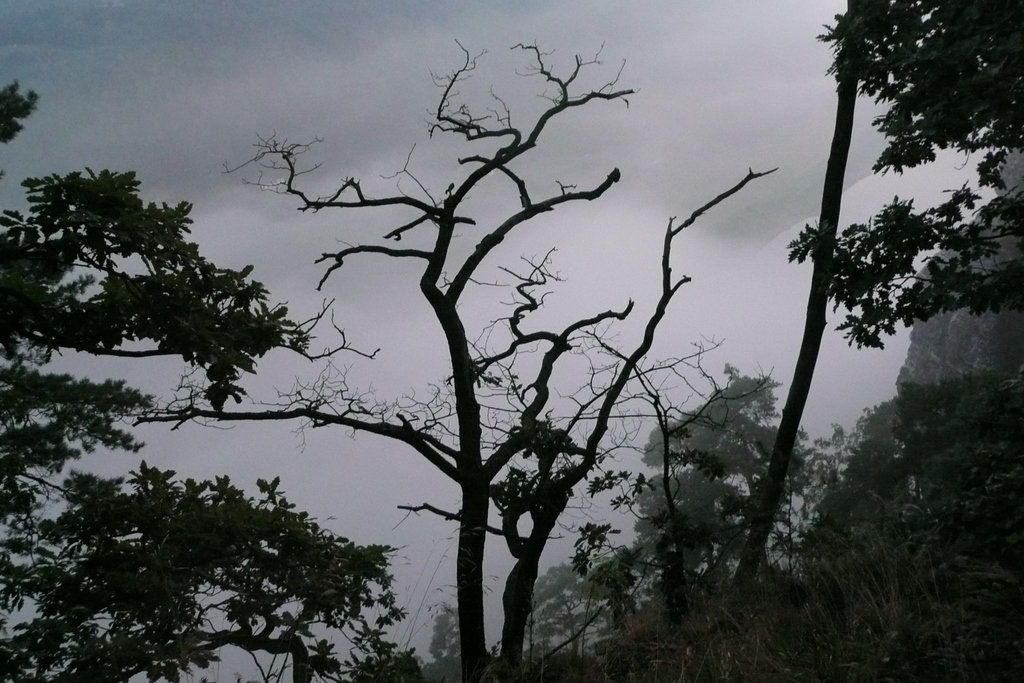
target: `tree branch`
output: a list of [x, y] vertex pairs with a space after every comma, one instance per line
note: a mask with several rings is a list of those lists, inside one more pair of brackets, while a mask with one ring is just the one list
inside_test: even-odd
[[[423, 503], [415, 506], [409, 505], [398, 505], [398, 509], [405, 510], [413, 513], [424, 512], [429, 512], [439, 516], [446, 520], [460, 522], [462, 518], [460, 513], [455, 513], [447, 511], [427, 503]], [[485, 528], [488, 533], [499, 536], [504, 536], [505, 532], [501, 529], [487, 525]]]
[[[476, 270], [489, 253], [504, 241], [505, 237], [517, 226], [544, 212], [551, 211], [557, 206], [566, 202], [584, 200], [590, 201], [598, 198], [622, 177], [617, 167], [609, 173], [605, 180], [592, 190], [566, 193], [555, 196], [535, 204], [531, 203], [515, 214], [507, 219], [497, 228], [482, 239], [471, 254], [462, 265], [447, 290], [447, 296], [454, 301], [457, 301]], [[521, 189], [521, 197], [526, 196]]]
[[335, 261], [326, 271], [318, 283], [317, 290], [321, 290], [326, 281], [332, 273], [342, 267], [344, 259], [349, 256], [366, 253], [380, 254], [395, 258], [418, 258], [426, 260], [431, 259], [431, 253], [426, 251], [414, 249], [396, 249], [380, 245], [371, 245], [366, 244], [350, 247], [335, 253], [323, 253], [314, 263], [321, 263], [331, 259]]
[[256, 411], [224, 411], [191, 406], [183, 409], [149, 413], [137, 418], [136, 423], [173, 422], [176, 428], [185, 422], [204, 419], [222, 421], [281, 421], [299, 419], [307, 419], [314, 428], [333, 424], [398, 440], [412, 447], [446, 476], [456, 482], [460, 481], [460, 476], [453, 462], [459, 461], [460, 452], [415, 428], [408, 420], [399, 416], [400, 424], [384, 422], [373, 422], [352, 417], [346, 413], [330, 413], [308, 407], [302, 407], [280, 410]]

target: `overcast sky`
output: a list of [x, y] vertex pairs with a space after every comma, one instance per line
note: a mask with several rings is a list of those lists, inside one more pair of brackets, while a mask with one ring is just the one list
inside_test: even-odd
[[[786, 262], [786, 243], [816, 214], [835, 106], [827, 46], [814, 39], [846, 2], [794, 0], [391, 2], [266, 1], [0, 0], [0, 85], [15, 79], [40, 94], [40, 106], [18, 138], [0, 151], [2, 206], [20, 206], [20, 178], [87, 167], [138, 171], [148, 200], [194, 203], [195, 235], [211, 259], [232, 267], [255, 264], [255, 276], [299, 312], [317, 307], [315, 257], [365, 230], [382, 234], [386, 225], [368, 214], [299, 215], [292, 200], [245, 185], [246, 171], [225, 175], [223, 167], [246, 160], [258, 135], [324, 140], [309, 155], [322, 165], [316, 183], [356, 175], [377, 195], [394, 190], [394, 182], [380, 178], [401, 168], [415, 144], [410, 167], [436, 192], [454, 178], [451, 142], [427, 137], [427, 117], [438, 95], [429, 73], [449, 71], [462, 58], [455, 39], [474, 52], [485, 51], [466, 95], [484, 97], [493, 88], [524, 124], [540, 104], [537, 80], [515, 76], [525, 57], [508, 47], [536, 41], [558, 66], [601, 52], [594, 83], [613, 77], [624, 62], [620, 85], [637, 89], [629, 104], [597, 102], [560, 120], [523, 168], [536, 187], [554, 187], [555, 180], [593, 186], [618, 166], [623, 180], [597, 202], [545, 221], [502, 248], [506, 264], [557, 246], [556, 267], [569, 280], [553, 301], [562, 311], [584, 302], [595, 310], [650, 301], [658, 240], [669, 216], [683, 216], [741, 178], [748, 170], [780, 169], [701, 221], [679, 244], [676, 269], [695, 277], [679, 296], [659, 336], [658, 353], [676, 356], [702, 337], [723, 341], [707, 365], [717, 372], [728, 362], [748, 373], [769, 372], [784, 384], [795, 360], [809, 272]], [[403, 520], [394, 505], [427, 501], [451, 504], [452, 489], [414, 455], [368, 439], [333, 433], [296, 435], [287, 424], [268, 427], [145, 429], [147, 460], [199, 477], [229, 471], [240, 483], [280, 473], [292, 498], [357, 541], [401, 544], [397, 575], [410, 589], [410, 609], [435, 603], [451, 583], [452, 529], [427, 519]], [[402, 272], [377, 263], [354, 268], [327, 288], [355, 342], [382, 349], [379, 360], [354, 367], [354, 375], [391, 396], [441, 376], [436, 327], [409, 299]], [[820, 435], [835, 421], [851, 426], [860, 411], [891, 396], [906, 346], [906, 334], [891, 340], [886, 351], [853, 351], [835, 333], [827, 340], [805, 425]], [[881, 143], [870, 128], [870, 102], [859, 110], [843, 220], [862, 220], [894, 193], [930, 199], [943, 186], [941, 174], [908, 179], [868, 177]], [[181, 369], [174, 363], [119, 364], [69, 358], [80, 372], [122, 375], [154, 392], [167, 394]], [[306, 366], [277, 360], [261, 368], [271, 381], [287, 383]], [[101, 464], [112, 470], [133, 468], [138, 460], [120, 455]], [[423, 615], [409, 626], [430, 631]]]

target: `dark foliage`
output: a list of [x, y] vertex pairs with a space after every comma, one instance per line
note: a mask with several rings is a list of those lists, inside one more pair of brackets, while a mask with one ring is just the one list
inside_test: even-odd
[[[1024, 232], [1024, 189], [1021, 178], [1004, 176], [1003, 163], [1024, 147], [1024, 4], [994, 0], [964, 3], [953, 0], [858, 0], [856, 11], [840, 18], [825, 39], [855, 48], [837, 53], [836, 72], [856, 72], [862, 92], [886, 107], [874, 123], [885, 136], [887, 145], [874, 170], [899, 172], [934, 161], [939, 150], [955, 150], [976, 164], [977, 183], [949, 189], [946, 200], [934, 208], [919, 210], [912, 200], [896, 198], [868, 223], [850, 226], [839, 236], [830, 292], [833, 300], [853, 311], [841, 326], [858, 345], [881, 346], [883, 336], [894, 332], [897, 324], [927, 319], [938, 312], [966, 308], [974, 312], [1024, 308], [1024, 268], [1018, 259]], [[813, 250], [818, 238], [815, 230], [808, 230], [794, 246], [793, 256], [803, 261]], [[985, 189], [998, 191], [995, 199], [983, 200]], [[924, 269], [919, 269], [919, 257], [926, 255]]]
[[[337, 631], [352, 630], [350, 637], [362, 645], [380, 641], [380, 630], [401, 616], [390, 589], [386, 546], [360, 547], [321, 528], [305, 512], [295, 511], [273, 482], [259, 481], [260, 497], [250, 498], [223, 476], [213, 481], [176, 480], [173, 473], [142, 465], [122, 489], [118, 483], [77, 474], [65, 485], [67, 506], [57, 517], [41, 521], [31, 542], [31, 556], [6, 583], [2, 595], [17, 607], [29, 599], [35, 616], [14, 626], [6, 647], [13, 661], [4, 663], [24, 681], [126, 680], [136, 674], [175, 680], [193, 667], [204, 668], [218, 659], [218, 650], [226, 646], [292, 657], [295, 681], [307, 681], [312, 676], [338, 676], [346, 668], [333, 643], [314, 634], [316, 625]], [[361, 614], [370, 607], [379, 613], [374, 621], [364, 622]]]
[[[362, 681], [418, 680], [418, 667], [410, 654], [383, 640], [383, 630], [401, 616], [390, 589], [386, 546], [360, 547], [318, 526], [307, 513], [294, 510], [273, 482], [259, 481], [260, 497], [252, 498], [223, 478], [204, 482], [175, 480], [174, 473], [141, 466], [127, 483], [66, 471], [71, 462], [96, 449], [137, 451], [141, 446], [122, 423], [152, 407], [152, 399], [118, 381], [93, 381], [43, 371], [43, 365], [63, 349], [130, 357], [176, 355], [206, 371], [205, 398], [217, 406], [242, 395], [240, 374], [254, 371], [256, 359], [277, 346], [304, 352], [309, 328], [288, 321], [284, 307], [269, 307], [264, 286], [249, 279], [251, 267], [238, 272], [215, 267], [187, 240], [190, 206], [144, 204], [134, 173], [90, 172], [25, 180], [31, 206], [28, 215], [6, 210], [0, 218], [0, 632], [0, 679], [15, 681], [114, 681], [144, 675], [150, 680], [176, 680], [219, 659], [218, 649], [229, 646], [287, 658], [296, 683], [309, 683], [313, 676]], [[16, 83], [0, 92], [0, 142], [11, 139], [36, 102], [34, 94], [20, 95]], [[323, 634], [344, 633], [353, 648], [347, 660]]]
[[999, 375], [981, 375], [930, 385], [902, 385], [900, 396], [866, 414], [851, 444], [842, 478], [830, 487], [818, 510], [838, 528], [861, 525], [898, 524], [923, 542], [940, 544], [947, 552], [1000, 564], [1013, 571], [1024, 566], [1024, 507], [1020, 504], [1024, 489], [1024, 384], [1019, 377], [1008, 379]]
[[17, 80], [0, 89], [0, 143], [8, 143], [24, 128], [21, 120], [27, 118], [35, 108], [38, 98], [37, 94], [32, 91], [21, 94], [19, 85]]
[[0, 340], [9, 357], [22, 343], [47, 351], [70, 349], [103, 355], [130, 356], [176, 355], [204, 369], [209, 383], [204, 392], [213, 405], [222, 406], [229, 397], [238, 400], [244, 392], [238, 383], [242, 373], [254, 371], [256, 359], [277, 346], [303, 351], [308, 343], [307, 330], [288, 320], [285, 307], [269, 305], [264, 285], [250, 279], [251, 266], [239, 271], [219, 268], [200, 255], [197, 245], [188, 241], [190, 205], [184, 202], [174, 206], [145, 203], [138, 195], [140, 184], [133, 173], [117, 173], [104, 170], [25, 180], [31, 210], [27, 215], [7, 209], [0, 218], [0, 315], [5, 321]]

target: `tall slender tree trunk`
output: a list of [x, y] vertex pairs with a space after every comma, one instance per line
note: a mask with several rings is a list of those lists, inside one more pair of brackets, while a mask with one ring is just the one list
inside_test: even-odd
[[[804, 331], [794, 373], [789, 388], [766, 476], [760, 481], [750, 519], [750, 529], [743, 548], [735, 577], [737, 584], [747, 583], [755, 577], [765, 555], [766, 546], [784, 491], [793, 451], [813, 377], [827, 320], [828, 294], [831, 264], [833, 259], [840, 214], [844, 179], [851, 140], [858, 85], [858, 75], [847, 69], [837, 74], [837, 107], [833, 138], [824, 180], [819, 221], [818, 242], [812, 254], [813, 270], [807, 304]], [[855, 11], [856, 0], [848, 0], [848, 13]], [[841, 50], [849, 50], [852, 46], [842, 45]]]
[[457, 561], [457, 598], [462, 670], [462, 680], [471, 683], [482, 680], [488, 661], [485, 632], [483, 565], [489, 506], [489, 491], [487, 483], [477, 481], [478, 477], [473, 477], [463, 483]]

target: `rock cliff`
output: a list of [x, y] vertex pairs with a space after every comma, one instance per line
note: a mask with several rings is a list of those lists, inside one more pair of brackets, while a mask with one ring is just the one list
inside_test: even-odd
[[[907, 357], [897, 379], [898, 385], [908, 382], [917, 383], [932, 383], [984, 370], [1012, 373], [1024, 365], [1024, 313], [1015, 311], [976, 315], [960, 310], [942, 314], [913, 326]], [[1008, 159], [1002, 171], [1007, 192], [1024, 192], [1024, 153], [1019, 152]], [[1017, 249], [1012, 245], [1007, 243], [1007, 249]]]

